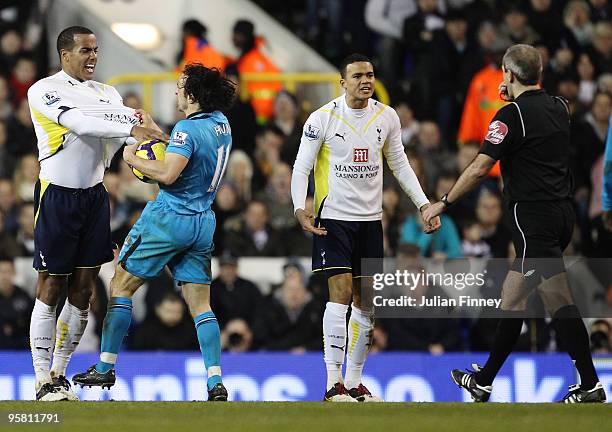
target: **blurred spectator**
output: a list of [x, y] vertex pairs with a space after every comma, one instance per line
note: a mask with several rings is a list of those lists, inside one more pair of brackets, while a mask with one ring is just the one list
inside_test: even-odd
[[572, 125], [572, 138], [571, 142], [573, 150], [573, 157], [572, 157], [576, 187], [575, 199], [584, 203], [588, 197], [588, 193], [583, 189], [590, 189], [590, 175], [593, 165], [598, 157], [604, 152], [606, 137], [609, 125], [609, 119], [612, 112], [612, 96], [605, 93], [598, 93], [595, 96], [590, 110], [581, 121]]
[[503, 16], [503, 22], [500, 28], [500, 36], [509, 40], [513, 44], [526, 44], [533, 45], [538, 40], [539, 36], [528, 23], [526, 12], [521, 8], [517, 4], [510, 6]]
[[385, 251], [385, 256], [395, 256], [396, 251], [399, 238], [399, 233], [400, 225], [403, 219], [402, 215], [400, 214], [399, 203], [400, 200], [398, 191], [394, 187], [388, 186], [383, 189], [383, 215], [382, 222], [384, 235], [383, 239]]
[[14, 233], [18, 227], [18, 216], [19, 210], [13, 184], [12, 181], [0, 179], [0, 211], [4, 217], [4, 227], [6, 232]]
[[155, 307], [154, 313], [150, 314], [136, 329], [130, 344], [130, 348], [134, 350], [146, 350], [150, 351], [157, 350], [195, 350], [198, 346], [193, 321], [189, 319], [186, 313], [186, 308], [183, 300], [173, 293], [167, 293]]
[[16, 237], [20, 250], [19, 256], [32, 257], [34, 253], [34, 216], [35, 218], [34, 205], [32, 202], [24, 202], [19, 209], [19, 226]]
[[254, 190], [260, 190], [264, 188], [266, 184], [274, 166], [280, 161], [280, 157], [285, 138], [284, 133], [277, 127], [273, 125], [268, 125], [258, 133], [256, 140], [256, 144], [254, 156], [254, 172], [252, 182], [252, 186]]
[[[475, 75], [471, 81], [464, 105], [457, 139], [461, 144], [470, 141], [483, 142], [490, 123], [497, 111], [506, 104], [499, 97], [498, 86], [502, 82], [503, 74], [501, 68], [501, 59], [509, 43], [498, 37], [491, 45], [487, 56], [488, 64]], [[494, 175], [499, 176], [499, 163], [491, 170]]]
[[586, 48], [587, 51], [594, 60], [596, 70], [605, 73], [612, 73], [612, 24], [609, 22], [599, 22], [594, 29], [592, 44]]
[[388, 349], [388, 333], [383, 324], [379, 322], [381, 320], [377, 320], [373, 331], [371, 347], [370, 348], [370, 354], [385, 351]]
[[120, 185], [118, 194], [119, 200], [128, 200], [139, 203], [145, 203], [155, 199], [160, 188], [155, 184], [147, 183], [140, 181], [134, 174], [129, 166], [122, 160], [119, 164], [119, 171]]
[[[455, 319], [432, 317], [426, 308], [411, 308], [411, 316], [394, 319], [385, 319], [383, 324], [388, 333], [388, 350], [426, 351], [435, 355], [440, 355], [447, 351], [459, 351], [462, 347], [459, 320]], [[400, 245], [395, 266], [399, 271], [407, 271], [411, 273], [422, 273], [425, 269], [419, 256], [420, 252], [415, 245]], [[420, 304], [422, 298], [448, 298], [445, 292], [438, 286], [420, 283], [416, 286], [409, 286], [401, 285], [395, 288], [397, 292], [394, 296], [404, 295], [413, 298]]]
[[399, 89], [398, 83], [403, 74], [404, 61], [403, 26], [405, 20], [416, 12], [416, 2], [401, 0], [368, 0], [365, 6], [364, 16], [366, 24], [378, 37], [377, 57], [379, 61], [379, 66], [376, 71], [377, 76], [384, 82], [390, 94], [396, 94]]
[[290, 166], [282, 162], [278, 162], [273, 168], [266, 187], [259, 195], [257, 199], [265, 203], [268, 209], [270, 226], [280, 231], [292, 228], [297, 222], [294, 216], [291, 194], [291, 176], [292, 172]]
[[[300, 224], [294, 223], [293, 225], [282, 233], [285, 244], [287, 256], [311, 256], [312, 252], [312, 233], [303, 230]], [[314, 200], [311, 196], [306, 198], [305, 205], [305, 210], [314, 213]], [[293, 214], [293, 207], [291, 210]]]
[[0, 349], [29, 349], [29, 331], [30, 317], [34, 302], [23, 289], [15, 285], [15, 266], [12, 258], [0, 256]]
[[299, 109], [297, 100], [294, 95], [285, 91], [282, 91], [277, 94], [274, 105], [274, 116], [269, 123], [279, 128], [283, 133], [285, 137], [281, 152], [281, 159], [291, 166], [295, 161], [300, 143], [303, 125], [299, 121]]
[[461, 245], [462, 253], [464, 257], [481, 258], [491, 258], [491, 248], [482, 238], [482, 230], [480, 224], [475, 220], [471, 219], [464, 222], [462, 228], [463, 239]]
[[22, 54], [18, 59], [13, 70], [10, 78], [10, 82], [13, 93], [13, 106], [18, 107], [23, 100], [27, 98], [27, 91], [37, 79], [37, 67], [35, 61], [30, 55]]
[[257, 315], [261, 312], [261, 306], [262, 296], [258, 287], [251, 281], [238, 276], [238, 259], [230, 253], [224, 252], [219, 258], [219, 275], [211, 282], [211, 306], [218, 318], [220, 328], [223, 329], [229, 321], [236, 319], [244, 320], [248, 327], [252, 327]]
[[395, 105], [394, 108], [400, 120], [402, 144], [406, 147], [408, 147], [418, 134], [419, 130], [419, 122], [415, 119], [413, 110], [407, 103], [402, 101]]
[[212, 254], [217, 255], [225, 250], [225, 231], [224, 226], [226, 221], [239, 216], [241, 209], [237, 190], [233, 184], [227, 181], [222, 183], [217, 192], [213, 206], [217, 227], [214, 234], [213, 242], [215, 246], [215, 248]]
[[417, 11], [405, 20], [403, 27], [403, 39], [409, 50], [415, 55], [417, 63], [420, 56], [426, 50], [433, 39], [434, 31], [439, 30], [444, 28], [445, 22], [439, 9], [439, 4], [437, 0], [416, 0]]
[[15, 191], [17, 195], [18, 200], [22, 202], [30, 201], [34, 201], [34, 189], [40, 173], [40, 167], [37, 156], [33, 154], [29, 154], [23, 156], [20, 160], [14, 174]]
[[236, 66], [232, 64], [227, 67], [225, 72], [228, 79], [236, 84], [237, 92], [237, 97], [233, 105], [225, 114], [231, 127], [232, 137], [232, 151], [241, 150], [251, 157], [253, 157], [257, 124], [255, 112], [249, 100], [243, 100], [242, 95], [242, 88]]
[[0, 179], [12, 179], [14, 171], [17, 163], [17, 159], [13, 155], [9, 154], [7, 147], [7, 129], [6, 122], [0, 120]]
[[491, 252], [494, 258], [501, 258], [508, 256], [508, 245], [511, 241], [511, 235], [509, 231], [501, 222], [503, 213], [502, 208], [502, 202], [500, 197], [487, 189], [483, 189], [480, 194], [476, 206], [476, 218], [482, 230], [482, 239], [490, 246]]
[[[409, 216], [406, 220], [401, 228], [400, 244], [409, 244], [418, 246], [421, 255], [425, 257], [432, 257], [437, 259], [458, 258], [462, 256], [460, 238], [456, 226], [451, 217], [446, 214], [441, 215], [442, 228], [433, 234], [425, 234], [423, 231], [423, 223], [420, 214]], [[437, 193], [441, 192], [444, 188], [436, 188]], [[436, 197], [438, 200], [442, 195]], [[443, 179], [442, 175], [439, 180]], [[442, 194], [446, 193], [445, 190]]]
[[8, 144], [7, 148], [12, 155], [20, 157], [29, 153], [38, 154], [37, 141], [27, 99], [23, 99], [19, 104], [11, 118], [7, 121], [8, 127]]
[[232, 184], [236, 190], [238, 195], [239, 207], [242, 208], [251, 200], [251, 189], [253, 174], [253, 164], [247, 154], [241, 150], [234, 150], [230, 153], [230, 157], [226, 171], [225, 182]]
[[181, 70], [185, 65], [193, 63], [200, 63], [209, 68], [216, 68], [223, 72], [226, 65], [226, 58], [216, 50], [210, 43], [207, 38], [207, 27], [198, 20], [192, 19], [184, 22], [182, 29], [182, 45], [181, 50], [177, 57], [178, 70]]
[[449, 152], [447, 144], [442, 142], [442, 137], [439, 126], [434, 121], [423, 121], [420, 124], [416, 142], [415, 143], [417, 151], [423, 159], [425, 163], [425, 168], [427, 176], [427, 184], [426, 189], [430, 190], [434, 188], [434, 184], [440, 172], [452, 169], [455, 163], [453, 155]]
[[13, 111], [11, 100], [11, 96], [8, 81], [4, 76], [0, 75], [0, 120], [5, 121], [9, 119]]
[[571, 0], [566, 6], [564, 10], [564, 23], [572, 32], [579, 44], [583, 47], [587, 46], [591, 41], [593, 33], [593, 25], [590, 20], [590, 9], [588, 3], [582, 0]]
[[580, 79], [579, 86], [578, 100], [585, 105], [590, 105], [597, 90], [595, 79], [596, 74], [593, 62], [587, 53], [583, 53], [579, 55], [577, 65], [577, 72]]
[[294, 274], [285, 278], [281, 286], [265, 299], [261, 312], [257, 314], [254, 331], [258, 346], [263, 349], [272, 351], [285, 350], [296, 352], [302, 352], [312, 350], [320, 350], [322, 346], [322, 311], [320, 305], [314, 301], [311, 294], [306, 290], [301, 275]]
[[127, 107], [129, 107], [136, 110], [137, 109], [142, 109], [143, 107], [142, 101], [141, 98], [138, 93], [134, 92], [128, 92], [123, 95], [123, 105]]
[[225, 229], [227, 230], [226, 241], [226, 247], [234, 256], [283, 256], [285, 251], [284, 245], [279, 233], [269, 225], [269, 219], [268, 210], [264, 202], [253, 200], [248, 204], [243, 217], [231, 224], [227, 223]]
[[13, 233], [6, 230], [5, 227], [5, 218], [4, 214], [0, 210], [0, 253], [9, 257], [15, 257], [19, 255], [20, 249], [15, 237]]
[[452, 9], [446, 14], [446, 22], [444, 30], [435, 32], [430, 58], [432, 62], [430, 81], [434, 85], [431, 95], [437, 102], [436, 110], [433, 114], [437, 120], [443, 139], [448, 148], [453, 148], [461, 115], [462, 105], [467, 89], [467, 84], [473, 74], [471, 67], [471, 60], [476, 54], [476, 48], [468, 37], [468, 25], [466, 17], [463, 11]]
[[605, 74], [601, 74], [597, 80], [597, 83], [598, 91], [606, 93], [612, 95], [612, 73], [603, 73]]
[[562, 10], [559, 0], [530, 0], [526, 10], [529, 24], [532, 29], [536, 29], [540, 37], [540, 42], [550, 52], [554, 53], [558, 48], [563, 46], [568, 47], [572, 50], [576, 50], [580, 47], [573, 34], [564, 24], [561, 18]]
[[223, 350], [237, 353], [250, 351], [252, 349], [253, 341], [253, 334], [248, 325], [244, 320], [237, 318], [229, 321], [221, 332], [221, 345]]
[[[237, 70], [240, 76], [251, 73], [276, 73], [280, 72], [279, 68], [262, 52], [263, 39], [256, 38], [253, 22], [246, 20], [238, 20], [234, 25], [232, 38], [234, 46], [238, 49], [240, 53], [236, 63]], [[258, 123], [263, 124], [272, 117], [274, 108], [274, 98], [276, 93], [281, 90], [281, 86], [280, 82], [270, 81], [252, 81], [248, 83], [247, 87], [256, 116]]]
[[123, 224], [127, 218], [128, 208], [127, 204], [125, 200], [120, 199], [119, 195], [120, 191], [120, 179], [118, 174], [108, 170], [104, 175], [103, 182], [104, 186], [108, 192], [111, 218], [110, 223], [111, 231], [118, 229]]
[[119, 246], [119, 248], [123, 245], [124, 241], [132, 227], [137, 221], [141, 215], [144, 208], [145, 203], [137, 203], [131, 202], [129, 206], [126, 205], [125, 209], [126, 213], [125, 218], [123, 218], [122, 223], [111, 231], [111, 238], [112, 242]]
[[7, 29], [0, 37], [0, 74], [4, 76], [9, 76], [15, 65], [18, 57], [22, 49], [23, 40], [21, 35], [16, 29]]
[[607, 21], [609, 22], [612, 18], [612, 4], [607, 0], [589, 0], [589, 4], [591, 12], [591, 22]]
[[612, 326], [608, 320], [602, 319], [598, 319], [593, 322], [590, 327], [591, 352], [598, 354], [608, 354], [612, 353]]

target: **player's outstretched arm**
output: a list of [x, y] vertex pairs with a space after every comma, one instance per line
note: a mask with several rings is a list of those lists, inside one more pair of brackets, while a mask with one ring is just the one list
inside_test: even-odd
[[169, 141], [169, 135], [159, 129], [150, 128], [136, 125], [131, 130], [130, 135], [136, 139], [139, 142], [146, 140], [156, 139], [163, 141]]
[[[425, 209], [429, 207], [430, 203], [424, 192], [414, 171], [411, 166], [405, 153], [401, 140], [401, 128], [399, 118], [394, 111], [390, 119], [391, 123], [391, 129], [387, 140], [383, 148], [383, 152], [389, 166], [404, 192], [408, 195], [414, 204], [420, 211], [422, 216]], [[423, 228], [425, 233], [430, 234], [438, 230], [441, 226], [441, 222], [439, 218], [433, 218], [432, 220], [424, 221]]]
[[146, 176], [156, 181], [165, 185], [170, 185], [174, 183], [189, 162], [189, 158], [176, 153], [167, 152], [164, 160], [149, 160], [140, 158], [135, 155], [138, 148], [138, 144], [124, 146], [123, 158], [131, 167], [135, 168], [141, 172]]

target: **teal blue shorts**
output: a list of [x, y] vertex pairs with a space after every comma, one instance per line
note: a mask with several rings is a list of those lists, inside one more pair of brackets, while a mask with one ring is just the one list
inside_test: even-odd
[[119, 261], [123, 268], [133, 275], [143, 279], [155, 278], [167, 264], [175, 280], [184, 283], [211, 284], [211, 258], [213, 247], [213, 237], [216, 224], [214, 211], [210, 210], [195, 214], [178, 214], [163, 203], [156, 201], [152, 201], [147, 204], [139, 219], [130, 231], [120, 252]]

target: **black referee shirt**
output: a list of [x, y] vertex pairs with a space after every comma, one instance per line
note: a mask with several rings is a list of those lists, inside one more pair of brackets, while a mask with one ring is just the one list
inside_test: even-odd
[[500, 161], [502, 177], [504, 182], [504, 194], [510, 202], [560, 200], [570, 197], [573, 189], [573, 181], [569, 166], [570, 142], [570, 130], [568, 106], [564, 99], [554, 96], [550, 96], [543, 90], [534, 90], [524, 92], [512, 102], [499, 110], [492, 121], [480, 152]]

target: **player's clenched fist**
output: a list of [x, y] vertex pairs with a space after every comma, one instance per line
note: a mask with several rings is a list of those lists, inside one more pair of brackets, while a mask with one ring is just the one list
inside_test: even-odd
[[318, 228], [313, 225], [314, 219], [314, 214], [307, 212], [303, 209], [298, 209], [295, 213], [295, 215], [302, 228], [304, 231], [311, 232], [317, 235], [327, 235], [327, 230], [324, 228]]

